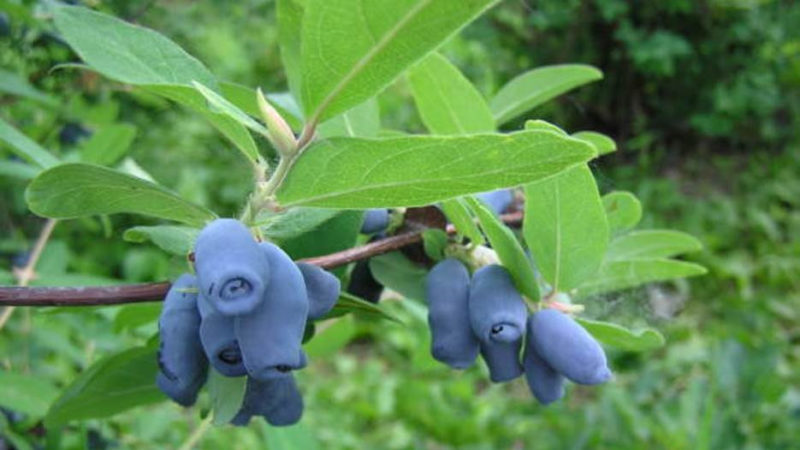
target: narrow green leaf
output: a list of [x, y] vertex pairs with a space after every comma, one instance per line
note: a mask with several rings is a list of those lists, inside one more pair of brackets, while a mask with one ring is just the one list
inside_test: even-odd
[[334, 307], [322, 320], [337, 317], [351, 313], [366, 318], [375, 318], [389, 320], [400, 324], [404, 324], [399, 318], [388, 312], [382, 307], [364, 300], [345, 292], [341, 292], [338, 301]]
[[184, 256], [191, 252], [200, 229], [191, 227], [172, 225], [158, 225], [156, 226], [138, 226], [126, 230], [123, 235], [123, 239], [130, 242], [141, 243], [149, 241], [169, 253], [180, 256]]
[[278, 24], [278, 40], [281, 58], [290, 90], [297, 99], [301, 98], [301, 82], [302, 78], [301, 65], [301, 40], [303, 19], [305, 10], [304, 6], [305, 0], [276, 0], [276, 13]]
[[200, 83], [195, 81], [192, 84], [197, 91], [207, 100], [209, 104], [219, 112], [226, 115], [244, 126], [264, 136], [269, 134], [266, 128], [221, 95]]
[[640, 202], [632, 193], [625, 191], [617, 191], [606, 194], [602, 198], [603, 204], [611, 232], [618, 232], [635, 227], [640, 221], [642, 214], [642, 207]]
[[537, 68], [519, 75], [503, 86], [491, 100], [490, 104], [495, 120], [499, 125], [509, 121], [531, 109], [576, 87], [602, 78], [602, 72], [592, 66], [576, 64], [567, 64]]
[[434, 52], [408, 71], [408, 77], [418, 111], [427, 129], [433, 134], [469, 134], [495, 131], [495, 123], [488, 105], [483, 97], [469, 80], [452, 64], [443, 56]]
[[584, 296], [621, 290], [649, 283], [702, 275], [708, 271], [703, 267], [697, 264], [682, 261], [666, 259], [638, 259], [625, 261], [612, 261], [604, 264], [592, 278], [578, 287], [578, 296]]
[[35, 177], [41, 170], [41, 169], [26, 163], [16, 161], [2, 160], [0, 163], [0, 176], [4, 176], [24, 180], [29, 180]]
[[585, 142], [543, 131], [524, 131], [510, 134], [489, 134], [465, 136], [414, 136], [382, 139], [334, 138], [315, 143], [300, 157], [277, 193], [278, 201], [285, 206], [299, 205], [335, 208], [357, 208], [362, 209], [384, 207], [422, 206], [458, 196], [514, 186], [543, 179], [595, 157], [594, 148]]
[[280, 214], [272, 216], [266, 219], [261, 227], [261, 229], [265, 236], [272, 240], [282, 241], [294, 238], [310, 232], [318, 228], [342, 212], [334, 209], [312, 208], [296, 207], [298, 208], [291, 208]]
[[380, 120], [378, 103], [374, 97], [365, 102], [341, 114], [330, 119], [318, 127], [318, 133], [320, 137], [327, 138], [339, 136], [356, 137], [376, 137], [380, 129]]
[[426, 254], [432, 261], [439, 261], [444, 259], [444, 253], [448, 243], [448, 236], [446, 232], [437, 228], [429, 228], [423, 232], [423, 247]]
[[70, 163], [57, 166], [41, 173], [30, 183], [26, 191], [26, 200], [32, 212], [45, 217], [65, 219], [101, 214], [126, 213], [142, 214], [181, 222], [192, 225], [201, 226], [216, 217], [213, 212], [184, 200], [176, 194], [156, 184], [104, 167], [78, 163]]
[[613, 323], [578, 318], [577, 321], [594, 337], [603, 344], [626, 351], [639, 352], [648, 351], [663, 346], [665, 342], [663, 335], [659, 332], [651, 328], [646, 328], [634, 331]]
[[[256, 97], [256, 90], [239, 84], [224, 81], [219, 83], [222, 94], [226, 99], [247, 114], [253, 117], [260, 117], [260, 112]], [[268, 93], [266, 96], [271, 105], [277, 110], [290, 126], [293, 130], [297, 131], [302, 128], [302, 122], [298, 108], [290, 94], [285, 92], [281, 93]]]
[[229, 423], [236, 415], [241, 408], [245, 393], [247, 377], [229, 377], [221, 375], [211, 367], [208, 379], [207, 388], [211, 401], [213, 413], [213, 425], [221, 425]]
[[51, 403], [59, 394], [58, 389], [49, 381], [42, 377], [36, 377], [29, 374], [14, 373], [9, 371], [1, 371], [0, 376], [0, 406], [38, 418], [43, 417]]
[[567, 133], [561, 128], [553, 124], [543, 120], [539, 119], [533, 120], [527, 120], [524, 126], [526, 130], [534, 130], [551, 131], [561, 135], [567, 135]]
[[630, 232], [615, 239], [610, 243], [605, 260], [612, 261], [646, 258], [666, 258], [682, 254], [702, 250], [702, 243], [690, 234], [672, 230], [642, 230]]
[[476, 245], [482, 245], [485, 241], [483, 236], [470, 213], [464, 203], [464, 199], [452, 199], [441, 202], [441, 207], [447, 218], [455, 227], [458, 232], [470, 239], [470, 241]]
[[599, 155], [603, 155], [617, 151], [617, 146], [615, 141], [606, 135], [592, 131], [581, 131], [572, 134], [572, 137], [586, 141], [593, 145], [597, 150]]
[[526, 242], [544, 279], [553, 286], [554, 291], [568, 291], [593, 276], [600, 266], [608, 244], [609, 236], [608, 225], [595, 181], [590, 169], [583, 165], [541, 182], [529, 184], [525, 188], [525, 215], [523, 230]]
[[134, 126], [126, 124], [113, 124], [96, 130], [90, 138], [82, 143], [80, 149], [82, 161], [96, 164], [109, 166], [115, 163], [126, 154], [136, 135], [137, 130]]
[[49, 107], [56, 107], [59, 103], [54, 98], [40, 91], [34, 87], [24, 78], [15, 73], [5, 70], [0, 70], [0, 91], [9, 94], [35, 101]]
[[93, 418], [105, 418], [137, 406], [159, 402], [165, 399], [164, 395], [156, 388], [155, 380], [157, 369], [156, 347], [139, 347], [123, 351], [102, 359], [78, 376], [52, 405], [45, 418], [46, 427], [56, 428], [68, 422]]
[[0, 117], [0, 141], [6, 143], [10, 151], [25, 160], [42, 168], [48, 168], [59, 164], [59, 160], [50, 153], [35, 142], [20, 132]]
[[497, 254], [501, 263], [510, 273], [518, 290], [526, 297], [533, 301], [537, 301], [541, 298], [533, 268], [520, 243], [512, 231], [500, 221], [484, 203], [474, 198], [466, 198], [469, 205], [478, 218], [482, 229], [485, 233], [490, 244]]
[[154, 31], [128, 23], [111, 16], [103, 14], [81, 7], [61, 5], [53, 8], [55, 25], [67, 42], [90, 67], [111, 79], [135, 85], [182, 85], [191, 86], [193, 79], [212, 88], [216, 88], [216, 80], [200, 61], [188, 54], [175, 43]]
[[463, 0], [456, 2], [449, 0], [377, 0], [369, 2], [358, 0], [306, 0], [303, 20], [301, 46], [302, 88], [302, 102], [306, 117], [313, 121], [332, 117], [377, 94], [409, 67], [437, 47], [493, 4], [493, 0]]
[[400, 252], [391, 252], [371, 258], [369, 261], [369, 267], [373, 277], [383, 285], [407, 298], [411, 298], [421, 300], [425, 300], [425, 281], [428, 271], [423, 267], [418, 266], [409, 260]]

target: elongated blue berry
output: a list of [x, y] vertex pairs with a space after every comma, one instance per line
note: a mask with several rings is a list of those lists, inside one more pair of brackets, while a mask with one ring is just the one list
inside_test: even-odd
[[556, 401], [562, 398], [564, 394], [564, 377], [550, 366], [538, 353], [534, 341], [533, 332], [533, 314], [528, 319], [528, 325], [526, 335], [526, 344], [522, 361], [527, 383], [531, 392], [540, 403], [546, 405]]
[[336, 276], [315, 265], [301, 262], [297, 262], [297, 266], [300, 270], [303, 276], [309, 300], [309, 306], [308, 319], [315, 320], [321, 318], [331, 310], [336, 303], [339, 297], [341, 288], [341, 282]]
[[159, 372], [156, 379], [159, 389], [176, 402], [184, 406], [190, 406], [196, 401], [197, 393], [206, 380], [208, 363], [199, 339], [200, 318], [197, 307], [197, 293], [186, 292], [187, 289], [196, 289], [196, 280], [192, 275], [184, 274], [173, 283], [165, 299], [159, 322], [160, 345], [158, 355]]
[[591, 385], [603, 383], [611, 379], [611, 372], [607, 366], [606, 356], [601, 346], [583, 327], [570, 317], [556, 309], [544, 309], [534, 314], [530, 322], [533, 343], [539, 355], [554, 369], [570, 380], [578, 384]]
[[230, 423], [240, 426], [247, 425], [253, 416], [263, 416], [272, 426], [287, 426], [298, 422], [302, 415], [304, 407], [302, 396], [298, 389], [294, 376], [290, 375], [262, 381], [248, 377], [245, 395], [241, 409]]
[[493, 211], [498, 215], [506, 212], [513, 202], [513, 193], [511, 189], [500, 189], [497, 190], [481, 193], [477, 195], [478, 198], [488, 204]]
[[234, 318], [223, 314], [216, 310], [209, 300], [201, 296], [198, 300], [198, 308], [201, 316], [200, 337], [205, 353], [214, 369], [223, 375], [231, 377], [242, 376], [247, 373], [242, 357], [240, 348], [234, 332]]
[[524, 301], [514, 285], [510, 275], [506, 269], [498, 265], [488, 265], [475, 272], [470, 285], [469, 300], [469, 316], [472, 329], [480, 342], [480, 352], [489, 369], [491, 380], [495, 382], [508, 381], [521, 375], [522, 368], [519, 360], [522, 340], [525, 331], [527, 311]]
[[365, 212], [364, 219], [361, 230], [361, 234], [374, 234], [385, 230], [389, 224], [389, 211], [383, 207], [379, 209], [370, 209]]
[[242, 353], [245, 366], [249, 375], [257, 379], [266, 379], [285, 375], [290, 371], [304, 367], [304, 356], [301, 349], [301, 345], [309, 309], [308, 298], [303, 275], [289, 256], [278, 247], [270, 243], [263, 243], [259, 245], [267, 258], [271, 273], [271, 279], [264, 294], [264, 298], [255, 310], [248, 314], [235, 317], [235, 331]]
[[429, 273], [426, 280], [426, 297], [429, 309], [428, 321], [432, 336], [431, 351], [433, 357], [455, 369], [464, 369], [469, 367], [474, 363], [479, 351], [478, 341], [471, 328], [469, 316], [469, 274], [467, 269], [462, 263], [455, 259], [446, 259], [437, 264]]
[[222, 313], [228, 315], [246, 314], [254, 310], [261, 303], [269, 277], [270, 269], [265, 256], [245, 225], [235, 219], [217, 219], [206, 226], [197, 238], [194, 251], [195, 265], [200, 291]]

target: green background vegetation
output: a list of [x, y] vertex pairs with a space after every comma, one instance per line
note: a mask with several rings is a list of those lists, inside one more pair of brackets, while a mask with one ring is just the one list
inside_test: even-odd
[[[592, 164], [602, 190], [623, 189], [637, 193], [645, 208], [645, 226], [675, 228], [701, 238], [706, 249], [690, 258], [710, 268], [707, 276], [592, 299], [585, 304], [594, 317], [634, 326], [649, 324], [664, 332], [667, 346], [645, 353], [610, 352], [615, 381], [599, 388], [571, 387], [563, 402], [544, 409], [532, 399], [522, 378], [505, 385], [489, 385], [482, 365], [459, 374], [430, 359], [424, 310], [412, 302], [385, 301], [386, 307], [409, 325], [348, 319], [320, 335], [331, 347], [319, 345], [310, 367], [298, 375], [307, 405], [302, 425], [281, 431], [257, 424], [246, 429], [212, 428], [205, 433], [200, 448], [374, 448], [448, 447], [489, 448], [790, 448], [795, 446], [800, 409], [800, 281], [800, 151], [797, 132], [800, 120], [800, 4], [793, 1], [725, 0], [636, 2], [617, 0], [504, 1], [450, 42], [442, 50], [485, 94], [493, 93], [514, 75], [536, 66], [568, 62], [592, 64], [604, 71], [605, 78], [550, 102], [532, 114], [569, 130], [594, 129], [617, 139], [619, 151]], [[0, 35], [0, 68], [23, 77], [48, 97], [38, 100], [22, 99], [0, 81], [0, 115], [45, 147], [67, 156], [76, 148], [59, 143], [58, 133], [68, 121], [95, 128], [116, 122], [131, 124], [137, 131], [128, 157], [161, 183], [222, 214], [234, 214], [249, 187], [246, 163], [202, 118], [156, 97], [127, 89], [87, 71], [52, 67], [78, 59], [58, 38], [36, 2], [2, 0], [0, 7], [10, 18], [9, 34]], [[287, 89], [278, 53], [273, 1], [268, 0], [175, 2], [122, 0], [86, 3], [163, 33], [205, 63], [219, 78], [275, 92]], [[144, 343], [154, 330], [153, 323], [137, 324], [142, 306], [95, 309], [18, 310], [0, 334], [0, 394], [8, 371], [29, 374], [30, 388], [49, 401], [69, 381], [104, 354]], [[150, 246], [122, 241], [122, 230], [147, 222], [127, 215], [104, 219], [82, 219], [61, 223], [39, 266], [40, 283], [63, 285], [158, 281], [180, 274], [185, 262]], [[202, 406], [186, 411], [167, 401], [127, 412], [106, 420], [91, 420], [44, 434], [35, 425], [42, 406], [33, 404], [21, 417], [0, 417], [0, 435], [20, 448], [173, 448], [186, 441], [199, 424]], [[0, 283], [8, 284], [13, 258], [30, 247], [43, 222], [28, 212], [23, 199], [25, 181], [6, 174], [0, 177]], [[378, 98], [384, 127], [425, 132], [403, 79]], [[336, 338], [350, 340], [344, 350], [335, 349]]]

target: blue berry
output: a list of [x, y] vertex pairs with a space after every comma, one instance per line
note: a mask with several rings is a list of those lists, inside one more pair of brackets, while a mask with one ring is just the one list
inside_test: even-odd
[[385, 231], [389, 224], [389, 211], [383, 207], [379, 209], [370, 209], [365, 212], [364, 219], [361, 230], [361, 234], [373, 234]]
[[341, 288], [341, 282], [336, 276], [315, 265], [301, 262], [297, 262], [297, 266], [300, 270], [303, 276], [308, 296], [309, 304], [308, 318], [312, 320], [320, 319], [332, 309], [336, 303], [339, 297]]
[[298, 422], [303, 414], [304, 403], [293, 376], [289, 375], [262, 381], [248, 377], [245, 395], [242, 406], [236, 416], [231, 420], [232, 424], [239, 426], [247, 425], [253, 416], [263, 416], [272, 426], [287, 426]]
[[433, 357], [455, 369], [464, 369], [469, 367], [474, 363], [479, 351], [478, 339], [474, 335], [470, 324], [468, 303], [469, 299], [469, 274], [465, 266], [456, 259], [446, 259], [437, 264], [429, 273], [426, 280], [426, 297], [429, 309], [428, 321], [432, 336], [431, 351]]
[[552, 403], [560, 399], [564, 396], [564, 377], [554, 369], [538, 354], [534, 340], [533, 333], [533, 314], [528, 318], [528, 326], [526, 334], [526, 343], [522, 362], [524, 369], [527, 383], [531, 392], [538, 401], [545, 405]]
[[477, 197], [488, 205], [496, 214], [500, 215], [507, 211], [513, 202], [514, 196], [511, 189], [498, 189], [500, 190], [491, 191], [478, 194]]
[[231, 377], [242, 376], [247, 374], [240, 348], [234, 332], [234, 318], [223, 314], [216, 310], [208, 300], [201, 296], [198, 300], [198, 308], [201, 316], [200, 339], [206, 354], [211, 364], [220, 374]]

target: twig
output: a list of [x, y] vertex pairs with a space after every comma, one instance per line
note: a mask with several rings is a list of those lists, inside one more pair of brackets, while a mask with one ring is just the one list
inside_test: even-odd
[[[169, 282], [108, 286], [76, 287], [0, 287], [0, 306], [25, 306], [34, 307], [57, 306], [97, 306], [162, 301], [171, 285]], [[331, 269], [393, 251], [422, 241], [422, 231], [413, 231], [392, 236], [350, 249], [322, 256], [301, 260], [327, 269]], [[522, 220], [522, 214], [518, 212], [501, 216], [502, 221], [510, 226], [519, 226]], [[448, 226], [447, 233], [455, 234], [455, 227]]]

